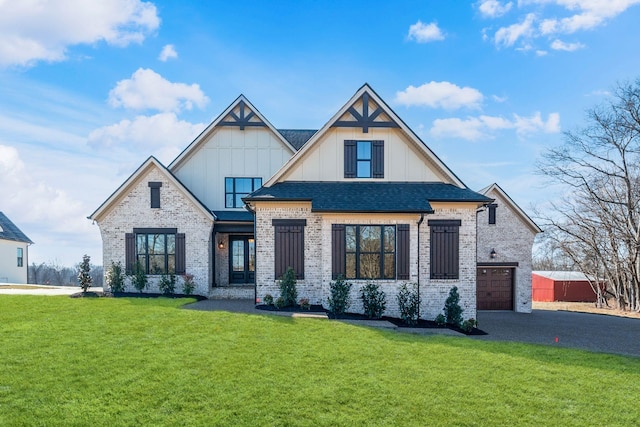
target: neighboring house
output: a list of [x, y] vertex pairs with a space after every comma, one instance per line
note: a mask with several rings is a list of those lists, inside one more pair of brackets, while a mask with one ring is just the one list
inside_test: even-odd
[[7, 217], [0, 211], [0, 283], [11, 283], [26, 284], [28, 280], [28, 246], [34, 243]]
[[[567, 302], [596, 302], [596, 294], [594, 290], [596, 285], [596, 279], [587, 277], [584, 273], [576, 271], [532, 271], [532, 278], [533, 301], [542, 302], [564, 301]], [[601, 280], [600, 285], [604, 290], [604, 284]]]
[[[465, 318], [476, 316], [476, 277], [477, 265], [476, 244], [478, 211], [494, 201], [494, 197], [469, 190], [368, 85], [363, 85], [320, 130], [277, 130], [244, 96], [240, 96], [193, 141], [167, 168], [151, 156], [89, 218], [98, 223], [102, 236], [105, 271], [115, 261], [132, 271], [137, 261], [151, 277], [149, 292], [157, 292], [159, 275], [168, 271], [194, 274], [197, 294], [210, 297], [245, 296], [261, 300], [268, 294], [279, 296], [278, 280], [288, 267], [293, 267], [298, 278], [298, 296], [309, 298], [312, 304], [327, 304], [330, 282], [343, 275], [352, 283], [352, 310], [360, 311], [359, 289], [370, 281], [380, 284], [387, 295], [387, 315], [399, 315], [396, 295], [402, 283], [418, 283], [421, 297], [421, 317], [431, 319], [441, 312], [451, 287], [458, 286]], [[530, 246], [528, 259], [516, 262], [530, 263]]]
[[478, 213], [477, 234], [477, 309], [482, 310], [510, 310], [529, 313], [532, 309], [532, 290], [531, 281], [532, 259], [532, 248], [535, 236], [542, 231], [531, 219], [506, 193], [499, 185], [494, 183], [478, 192], [495, 200], [482, 211]]

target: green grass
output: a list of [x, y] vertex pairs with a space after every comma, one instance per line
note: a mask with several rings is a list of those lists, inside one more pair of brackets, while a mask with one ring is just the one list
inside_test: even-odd
[[445, 336], [421, 336], [364, 328], [328, 320], [181, 310], [179, 306], [190, 300], [44, 297], [0, 295], [0, 425], [252, 425], [375, 425], [462, 426], [531, 425], [574, 426], [595, 425], [640, 425], [640, 359], [543, 346], [488, 342]]

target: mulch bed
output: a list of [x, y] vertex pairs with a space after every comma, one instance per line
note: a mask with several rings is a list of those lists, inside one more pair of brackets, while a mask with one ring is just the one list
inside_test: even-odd
[[302, 309], [300, 306], [287, 307], [279, 309], [272, 305], [256, 305], [256, 309], [261, 310], [278, 312], [307, 313], [326, 313], [330, 319], [357, 320], [380, 320], [387, 321], [400, 328], [437, 329], [449, 329], [467, 335], [487, 335], [487, 333], [477, 328], [472, 329], [469, 333], [456, 326], [450, 325], [440, 325], [433, 321], [421, 319], [419, 319], [416, 325], [410, 325], [406, 323], [401, 319], [385, 316], [380, 319], [372, 319], [362, 314], [354, 313], [345, 313], [338, 316], [333, 315], [321, 305], [311, 305], [309, 310]]
[[115, 297], [138, 298], [157, 298], [161, 297], [178, 298], [193, 298], [199, 301], [208, 299], [206, 297], [198, 295], [193, 295], [175, 294], [167, 295], [160, 293], [150, 293], [128, 292], [116, 292], [112, 293], [108, 292], [88, 292], [84, 295], [81, 291], [77, 293], [73, 294], [72, 293], [71, 298], [94, 297]]

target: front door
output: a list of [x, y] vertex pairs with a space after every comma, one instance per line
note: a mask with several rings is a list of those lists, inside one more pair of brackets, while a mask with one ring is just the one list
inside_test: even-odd
[[230, 264], [230, 273], [229, 275], [231, 283], [254, 283], [255, 279], [255, 241], [253, 237], [249, 236], [230, 236], [229, 254]]

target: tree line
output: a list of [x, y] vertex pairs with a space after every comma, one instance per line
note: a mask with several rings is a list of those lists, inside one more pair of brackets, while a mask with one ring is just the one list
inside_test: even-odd
[[[62, 266], [54, 262], [42, 263], [39, 264], [33, 263], [29, 266], [28, 273], [28, 283], [33, 284], [63, 286], [79, 286], [78, 275], [81, 263], [76, 264], [74, 267]], [[103, 287], [103, 267], [91, 264], [89, 273], [92, 279], [92, 286]]]

